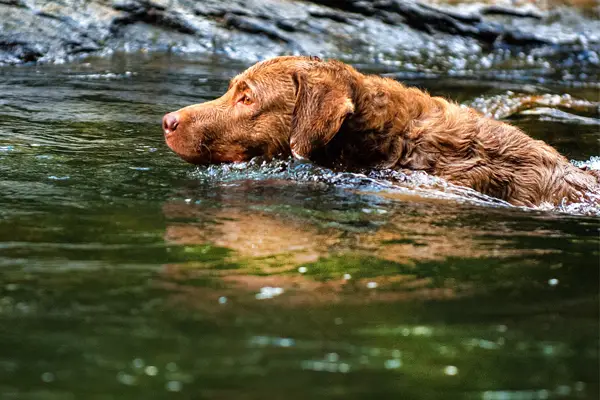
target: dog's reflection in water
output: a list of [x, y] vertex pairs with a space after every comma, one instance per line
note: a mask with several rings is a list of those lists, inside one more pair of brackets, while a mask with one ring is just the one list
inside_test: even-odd
[[[349, 292], [355, 300], [360, 300], [359, 292], [386, 298], [433, 298], [454, 296], [458, 285], [432, 284], [430, 278], [418, 277], [418, 264], [436, 261], [443, 262], [449, 258], [511, 257], [516, 250], [504, 245], [512, 233], [509, 228], [502, 225], [486, 226], [464, 224], [457, 220], [456, 206], [449, 207], [450, 201], [427, 200], [420, 203], [409, 203], [407, 207], [392, 207], [380, 214], [367, 216], [373, 223], [346, 225], [342, 222], [308, 218], [277, 211], [261, 211], [238, 200], [221, 199], [222, 207], [211, 207], [175, 199], [164, 204], [163, 211], [168, 222], [165, 233], [166, 243], [181, 246], [211, 246], [228, 249], [224, 262], [236, 266], [213, 268], [203, 260], [169, 264], [166, 269], [170, 275], [179, 277], [178, 282], [184, 286], [188, 276], [209, 276], [235, 291], [239, 290], [257, 293], [264, 287], [274, 287], [293, 292], [293, 296], [284, 296], [289, 302], [337, 301]], [[214, 292], [203, 290], [201, 296], [219, 297], [228, 291], [224, 289]], [[490, 229], [496, 237], [489, 240]], [[319, 269], [319, 277], [311, 273]], [[524, 255], [527, 250], [519, 250], [519, 254]], [[398, 271], [391, 274], [389, 267]], [[461, 290], [469, 290], [462, 284]], [[376, 287], [377, 291], [366, 290]], [[393, 286], [394, 290], [384, 290]]]

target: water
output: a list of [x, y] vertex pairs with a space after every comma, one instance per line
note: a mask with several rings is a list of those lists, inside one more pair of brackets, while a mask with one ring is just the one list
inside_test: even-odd
[[[419, 173], [338, 174], [312, 165], [285, 160], [203, 168], [186, 165], [164, 145], [159, 123], [164, 112], [218, 96], [227, 86], [227, 79], [245, 67], [218, 60], [197, 61], [141, 56], [92, 61], [88, 64], [0, 69], [0, 399], [209, 398], [309, 398], [504, 399], [597, 398], [599, 393], [598, 327], [599, 252], [597, 204], [544, 210], [519, 209]], [[559, 84], [542, 87], [521, 86], [532, 93], [569, 94], [593, 105], [584, 111], [560, 107], [513, 116], [511, 120], [535, 136], [550, 142], [575, 161], [598, 164], [597, 90]], [[521, 83], [415, 78], [408, 82], [466, 103], [495, 101]]]

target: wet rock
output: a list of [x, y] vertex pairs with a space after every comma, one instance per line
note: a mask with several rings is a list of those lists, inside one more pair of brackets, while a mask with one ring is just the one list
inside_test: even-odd
[[435, 5], [406, 0], [316, 0], [310, 1], [246, 0], [207, 0], [200, 2], [192, 0], [91, 0], [83, 2], [73, 0], [51, 1], [0, 0], [0, 65], [36, 62], [64, 62], [89, 55], [109, 55], [116, 51], [167, 51], [205, 55], [214, 54], [249, 63], [279, 54], [309, 54], [339, 58], [349, 62], [387, 65], [399, 69], [433, 74], [444, 73], [468, 75], [472, 71], [490, 71], [507, 68], [512, 69], [522, 59], [529, 69], [542, 71], [542, 75], [555, 75], [560, 71], [566, 80], [597, 81], [597, 55], [600, 51], [600, 22], [573, 9], [538, 10], [530, 6], [522, 9], [471, 3], [459, 6]]
[[534, 14], [530, 11], [511, 10], [499, 7], [487, 7], [478, 12], [470, 12], [466, 13], [437, 7], [409, 0], [379, 0], [370, 2], [360, 1], [356, 2], [350, 1], [323, 0], [319, 3], [349, 11], [361, 13], [367, 16], [374, 16], [387, 23], [395, 25], [405, 24], [415, 29], [429, 33], [440, 32], [472, 37], [487, 42], [503, 41], [507, 37], [512, 44], [539, 44], [550, 43], [549, 38], [540, 37], [528, 32], [522, 32], [518, 29], [506, 29], [504, 25], [483, 20], [485, 15], [496, 14], [508, 15], [517, 18], [536, 16], [541, 19], [540, 14]]
[[133, 24], [140, 22], [155, 26], [162, 27], [186, 34], [196, 34], [199, 30], [178, 10], [167, 10], [164, 5], [143, 1], [126, 1], [112, 3], [115, 10], [125, 11], [127, 13], [120, 18], [116, 18], [113, 22], [112, 29], [113, 32], [118, 31], [117, 27], [121, 25]]
[[532, 18], [537, 20], [541, 20], [543, 18], [543, 14], [536, 10], [522, 10], [509, 8], [507, 7], [493, 5], [482, 8], [480, 12], [483, 15], [500, 15], [516, 17], [525, 18]]
[[20, 42], [18, 39], [12, 40], [8, 39], [0, 40], [0, 46], [3, 50], [0, 53], [0, 57], [4, 56], [7, 59], [16, 63], [20, 61], [27, 62], [36, 62], [43, 54], [44, 48], [25, 42]]
[[225, 25], [228, 27], [232, 27], [244, 32], [256, 34], [262, 34], [273, 40], [278, 40], [287, 43], [292, 43], [293, 41], [279, 30], [278, 27], [260, 20], [256, 18], [246, 17], [228, 13], [224, 17]]

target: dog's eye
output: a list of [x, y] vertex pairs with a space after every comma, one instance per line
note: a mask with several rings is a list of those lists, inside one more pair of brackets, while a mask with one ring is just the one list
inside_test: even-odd
[[238, 101], [245, 105], [249, 105], [253, 103], [253, 101], [246, 95], [245, 95]]

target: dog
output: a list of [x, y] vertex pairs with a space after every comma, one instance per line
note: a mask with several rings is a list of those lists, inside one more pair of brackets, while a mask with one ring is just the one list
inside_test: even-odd
[[553, 148], [542, 141], [533, 139], [514, 126], [485, 117], [473, 109], [453, 103], [440, 97], [434, 97], [416, 88], [407, 87], [395, 80], [361, 73], [352, 67], [336, 60], [324, 61], [317, 57], [281, 56], [258, 63], [232, 79], [226, 93], [216, 100], [189, 106], [165, 115], [162, 124], [167, 145], [184, 160], [194, 164], [242, 162], [259, 155], [268, 158], [292, 156], [328, 167], [350, 170], [369, 168], [421, 170], [457, 185], [468, 187], [518, 206], [536, 206], [544, 203], [579, 202], [589, 193], [599, 193], [599, 177], [573, 165]]

